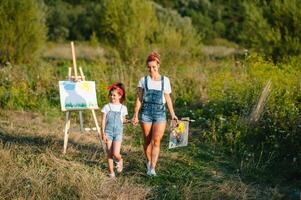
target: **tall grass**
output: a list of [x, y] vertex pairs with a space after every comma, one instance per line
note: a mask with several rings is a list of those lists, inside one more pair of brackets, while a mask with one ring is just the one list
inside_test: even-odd
[[271, 90], [271, 87], [272, 83], [269, 79], [265, 86], [261, 94], [257, 104], [254, 107], [250, 115], [249, 119], [250, 123], [255, 123], [259, 118], [264, 109], [264, 107], [267, 101], [268, 96]]
[[[301, 113], [299, 104], [300, 98], [299, 86], [301, 73], [297, 66], [289, 63], [284, 63], [274, 64], [261, 58], [260, 56], [252, 55], [243, 60], [239, 61], [225, 61], [204, 67], [203, 73], [207, 80], [203, 84], [199, 83], [195, 73], [190, 77], [193, 77], [188, 84], [182, 81], [181, 89], [186, 90], [191, 87], [196, 93], [190, 93], [189, 100], [180, 97], [175, 100], [181, 104], [179, 108], [181, 115], [190, 117], [196, 119], [196, 124], [203, 129], [203, 138], [210, 143], [217, 144], [227, 147], [228, 151], [237, 156], [245, 169], [249, 168], [251, 173], [254, 168], [263, 170], [281, 163], [282, 168], [295, 173], [300, 163], [293, 158], [298, 158], [301, 146], [296, 143], [299, 139]], [[201, 100], [200, 97], [201, 92], [196, 92], [201, 88], [205, 88], [207, 97], [207, 101]], [[258, 123], [250, 125], [245, 119], [250, 117]], [[185, 81], [186, 73], [181, 79]], [[269, 84], [268, 80], [271, 80], [273, 87]], [[261, 90], [266, 85], [265, 90]], [[277, 170], [277, 174], [282, 173]]]

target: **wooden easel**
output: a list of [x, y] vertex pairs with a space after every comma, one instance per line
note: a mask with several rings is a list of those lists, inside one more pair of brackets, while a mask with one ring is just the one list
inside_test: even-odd
[[[84, 128], [83, 121], [83, 111], [81, 110], [79, 110], [80, 127], [80, 132], [87, 131], [96, 131], [99, 139], [100, 144], [103, 148], [105, 154], [106, 153], [105, 146], [102, 141], [100, 135], [100, 128], [98, 124], [97, 118], [95, 113], [95, 109], [89, 109], [91, 110], [95, 125], [95, 127], [91, 128]], [[75, 51], [73, 42], [71, 42], [71, 46], [73, 63], [73, 67], [74, 74], [72, 77], [72, 68], [70, 67], [69, 66], [68, 75], [68, 80], [73, 81], [85, 81], [85, 77], [84, 75], [81, 67], [79, 67], [80, 75], [79, 77], [78, 75], [76, 61]], [[65, 121], [64, 136], [64, 143], [63, 154], [66, 154], [67, 145], [68, 143], [69, 131], [71, 131], [70, 126], [70, 110], [67, 110], [66, 113]]]

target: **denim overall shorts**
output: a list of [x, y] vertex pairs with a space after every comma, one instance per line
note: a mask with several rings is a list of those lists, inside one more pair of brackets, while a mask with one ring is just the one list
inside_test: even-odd
[[163, 102], [164, 82], [164, 76], [161, 76], [161, 90], [157, 90], [149, 89], [148, 87], [147, 80], [147, 76], [144, 77], [145, 86], [143, 99], [141, 111], [140, 120], [144, 123], [159, 123], [166, 122], [166, 111], [165, 106]]
[[117, 111], [112, 111], [110, 106], [109, 104], [110, 110], [106, 116], [106, 125], [105, 130], [106, 136], [108, 140], [117, 141], [122, 141], [123, 126], [121, 118], [121, 114], [122, 104], [119, 112]]

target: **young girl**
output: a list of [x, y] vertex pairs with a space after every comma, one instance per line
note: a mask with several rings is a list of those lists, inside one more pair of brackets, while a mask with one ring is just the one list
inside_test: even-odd
[[109, 172], [109, 177], [115, 177], [113, 158], [117, 160], [116, 168], [118, 173], [121, 173], [123, 169], [123, 160], [120, 154], [120, 151], [123, 133], [123, 124], [126, 121], [125, 116], [128, 114], [127, 107], [122, 104], [125, 98], [125, 94], [124, 85], [121, 83], [116, 83], [108, 87], [110, 103], [106, 104], [101, 110], [102, 114], [102, 138], [107, 147], [107, 153]]

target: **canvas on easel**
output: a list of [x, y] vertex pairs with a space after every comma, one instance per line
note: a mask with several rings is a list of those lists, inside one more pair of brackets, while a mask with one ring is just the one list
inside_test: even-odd
[[61, 111], [74, 110], [96, 109], [98, 109], [96, 94], [95, 82], [93, 81], [80, 81], [76, 82], [72, 81], [59, 81], [60, 100], [61, 104]]
[[[95, 109], [98, 109], [96, 94], [95, 81], [86, 81], [81, 67], [79, 67], [80, 75], [78, 75], [75, 55], [75, 51], [73, 42], [71, 42], [72, 57], [73, 61], [73, 69], [74, 75], [72, 75], [72, 68], [69, 66], [68, 76], [68, 80], [63, 81], [59, 81], [59, 82], [61, 109], [66, 112], [65, 124], [64, 131], [64, 141], [63, 154], [65, 154], [67, 149], [68, 139], [70, 132], [70, 119], [71, 111], [79, 111], [80, 127], [79, 131], [96, 131], [101, 145], [103, 148], [105, 154], [105, 146], [100, 138], [100, 127], [99, 127], [95, 111]], [[96, 127], [90, 128], [84, 128], [83, 121], [83, 110], [91, 110], [92, 116]]]

